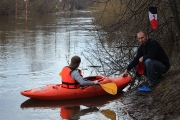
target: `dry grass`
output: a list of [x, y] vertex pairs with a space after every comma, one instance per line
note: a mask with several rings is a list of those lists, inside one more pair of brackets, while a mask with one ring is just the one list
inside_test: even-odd
[[134, 89], [130, 91], [125, 94], [123, 99], [123, 103], [126, 104], [128, 110], [131, 116], [135, 119], [145, 119], [150, 120], [148, 119], [167, 120], [178, 120], [178, 118], [180, 114], [180, 105], [179, 107], [180, 101], [180, 76], [180, 67], [175, 67], [177, 68], [171, 68], [168, 73], [166, 73], [163, 80], [153, 88], [151, 93], [142, 93], [137, 91], [137, 88]]
[[167, 116], [177, 116], [180, 112], [180, 105], [179, 107], [180, 101], [180, 83], [180, 67], [172, 69], [166, 74], [166, 75], [165, 79], [159, 84], [158, 84], [153, 93], [154, 99], [154, 101], [157, 101], [160, 108], [161, 114], [163, 114]]

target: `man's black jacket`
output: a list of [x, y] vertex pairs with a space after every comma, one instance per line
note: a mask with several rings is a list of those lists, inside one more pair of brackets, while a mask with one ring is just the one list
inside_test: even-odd
[[166, 66], [167, 70], [170, 68], [169, 59], [166, 54], [162, 47], [156, 40], [149, 38], [146, 44], [139, 45], [141, 46], [139, 47], [136, 55], [132, 62], [128, 65], [127, 69], [128, 71], [130, 70], [138, 64], [139, 60], [139, 57], [140, 59], [143, 55], [143, 62], [148, 59], [156, 60], [161, 62], [162, 63]]

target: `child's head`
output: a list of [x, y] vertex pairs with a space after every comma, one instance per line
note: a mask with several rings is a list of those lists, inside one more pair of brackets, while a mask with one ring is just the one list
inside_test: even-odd
[[74, 56], [71, 58], [71, 62], [69, 66], [72, 68], [74, 68], [74, 69], [79, 67], [81, 60], [82, 59], [78, 56]]

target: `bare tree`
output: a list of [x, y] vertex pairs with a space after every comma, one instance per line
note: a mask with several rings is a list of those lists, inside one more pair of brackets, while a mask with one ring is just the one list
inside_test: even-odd
[[[17, 11], [16, 15], [17, 14], [21, 14], [25, 12], [26, 8], [26, 4], [28, 4], [28, 14], [35, 13], [43, 14], [48, 13], [55, 13], [57, 11], [56, 8], [56, 4], [57, 6], [59, 11], [63, 11], [72, 10], [77, 9], [75, 10], [84, 9], [88, 9], [91, 4], [91, 2], [90, 1], [78, 0], [45, 0], [12, 0], [1, 0], [0, 3], [0, 15], [13, 15]], [[69, 5], [71, 4], [71, 8], [68, 7], [70, 7]]]
[[[142, 29], [147, 31], [150, 37], [154, 37], [162, 44], [169, 56], [173, 55], [175, 48], [176, 52], [180, 50], [179, 39], [179, 35], [180, 35], [179, 31], [180, 23], [179, 19], [180, 7], [180, 2], [177, 0], [161, 0], [163, 1], [155, 0], [123, 0], [96, 0], [93, 7], [95, 11], [93, 14], [94, 18], [95, 18], [94, 23], [96, 26], [96, 30], [98, 31], [97, 36], [98, 41], [99, 39], [99, 44], [97, 44], [97, 50], [92, 50], [93, 59], [89, 60], [92, 65], [90, 66], [102, 66], [97, 68], [95, 68], [98, 73], [109, 76], [116, 75], [120, 75], [124, 70], [126, 66], [133, 58], [136, 53], [137, 48], [138, 44], [136, 37], [136, 32]], [[149, 7], [153, 6], [158, 7], [158, 20], [159, 24], [157, 30], [153, 30], [151, 27], [148, 15]], [[179, 56], [173, 62], [171, 58], [171, 65], [177, 62], [180, 58]], [[135, 75], [134, 69], [130, 74]]]

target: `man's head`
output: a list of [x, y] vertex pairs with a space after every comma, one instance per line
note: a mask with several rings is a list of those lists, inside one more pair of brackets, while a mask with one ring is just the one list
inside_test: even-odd
[[148, 40], [148, 34], [147, 33], [143, 31], [139, 31], [137, 34], [137, 37], [139, 41], [141, 44], [145, 44]]
[[71, 58], [71, 62], [69, 66], [70, 66], [70, 67], [75, 69], [79, 67], [81, 60], [82, 59], [78, 56], [74, 56]]

